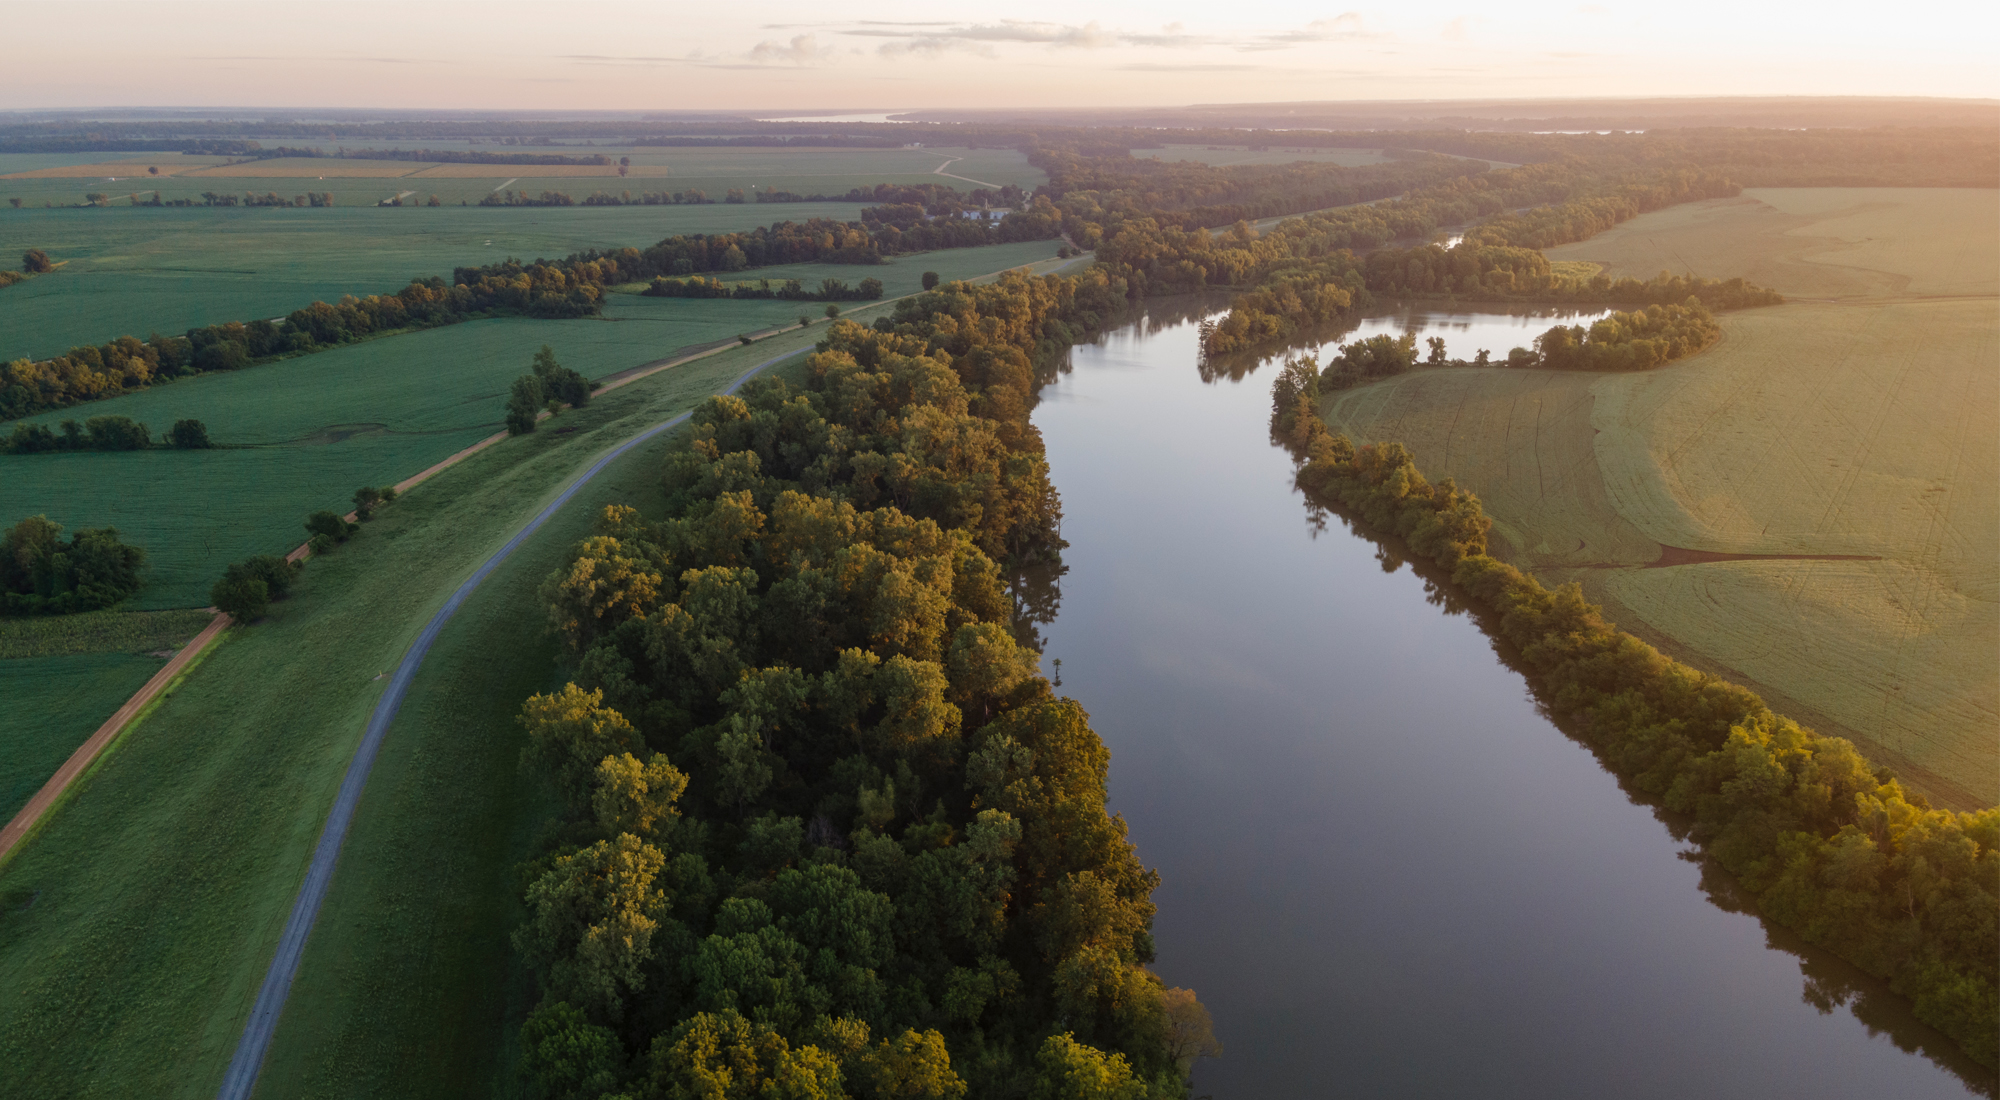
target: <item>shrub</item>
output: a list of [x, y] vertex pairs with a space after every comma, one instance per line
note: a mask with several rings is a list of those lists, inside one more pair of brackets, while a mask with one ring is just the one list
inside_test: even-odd
[[880, 279], [869, 277], [861, 280], [858, 286], [858, 290], [862, 297], [869, 300], [876, 300], [882, 298], [884, 294], [884, 285]]
[[375, 509], [392, 499], [394, 494], [393, 489], [382, 489], [365, 486], [356, 490], [352, 499], [355, 506], [355, 513], [360, 521], [370, 520]]
[[40, 249], [30, 248], [23, 253], [23, 261], [22, 270], [29, 273], [45, 273], [53, 270], [53, 265], [46, 253]]
[[933, 271], [924, 271], [921, 276], [921, 282], [922, 288], [926, 291], [934, 290], [939, 284], [940, 278], [937, 272]]
[[547, 400], [539, 377], [531, 373], [517, 378], [512, 385], [506, 413], [506, 428], [511, 435], [520, 435], [534, 431], [537, 417]]
[[182, 419], [175, 422], [167, 435], [167, 442], [172, 446], [179, 449], [210, 449], [212, 445], [203, 423], [194, 419]]
[[826, 317], [830, 319], [837, 318], [840, 314], [840, 309], [838, 305], [833, 303], [828, 303], [824, 311]]
[[[342, 517], [328, 510], [322, 510], [311, 514], [306, 520], [304, 526], [316, 542], [320, 539], [327, 539], [327, 546], [344, 541], [358, 529], [358, 524], [351, 524]], [[315, 546], [315, 553], [323, 548]]]

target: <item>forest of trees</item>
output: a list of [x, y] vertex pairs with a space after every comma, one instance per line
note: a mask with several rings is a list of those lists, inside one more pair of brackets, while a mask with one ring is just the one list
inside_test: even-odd
[[[1204, 1010], [1148, 971], [1154, 881], [1104, 804], [1108, 754], [1074, 702], [1057, 697], [1013, 634], [1004, 566], [1057, 551], [1060, 509], [1029, 413], [1037, 368], [1119, 309], [1124, 289], [1100, 273], [1073, 280], [1009, 278], [991, 287], [951, 284], [902, 303], [873, 329], [838, 321], [812, 357], [803, 391], [772, 380], [705, 403], [666, 465], [667, 511], [652, 518], [616, 505], [542, 590], [575, 681], [526, 703], [527, 768], [552, 780], [570, 823], [537, 864], [517, 945], [536, 970], [543, 996], [523, 1031], [526, 1072], [549, 1095], [709, 1096], [732, 1073], [729, 1095], [1181, 1097], [1190, 1059], [1213, 1048]], [[1070, 1075], [1100, 1082], [1098, 1092], [1070, 1092]]]
[[1487, 521], [1476, 497], [1445, 482], [1428, 483], [1400, 443], [1357, 446], [1329, 430], [1317, 414], [1317, 393], [1309, 368], [1284, 370], [1273, 389], [1274, 430], [1302, 459], [1297, 481], [1312, 499], [1355, 519], [1450, 573], [1452, 584], [1478, 603], [1488, 630], [1508, 643], [1551, 713], [1630, 785], [1691, 822], [1682, 828], [1756, 897], [1762, 915], [1881, 978], [1910, 999], [1918, 1017], [1947, 1034], [1987, 1067], [2000, 1058], [2000, 807], [1967, 814], [1936, 810], [1875, 768], [1845, 739], [1822, 736], [1772, 712], [1755, 693], [1683, 665], [1609, 624], [1573, 583], [1555, 589], [1486, 554]]
[[77, 530], [66, 543], [61, 536], [64, 528], [40, 514], [18, 522], [0, 538], [0, 613], [11, 616], [67, 614], [109, 608], [135, 593], [141, 584], [139, 572], [145, 560], [144, 550], [121, 542], [116, 528]]

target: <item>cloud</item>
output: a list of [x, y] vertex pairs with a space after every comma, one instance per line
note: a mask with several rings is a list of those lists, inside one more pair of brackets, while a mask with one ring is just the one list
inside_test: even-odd
[[840, 32], [845, 35], [889, 39], [877, 51], [886, 56], [917, 54], [935, 55], [949, 51], [966, 51], [995, 57], [995, 45], [1022, 45], [1094, 50], [1122, 46], [1166, 48], [1189, 48], [1219, 43], [1217, 39], [1187, 33], [1180, 23], [1169, 24], [1157, 33], [1135, 33], [1109, 29], [1094, 21], [1082, 25], [1019, 20], [1003, 20], [986, 24], [943, 24], [928, 22], [861, 21]]
[[1470, 16], [1459, 16], [1448, 23], [1442, 32], [1442, 37], [1451, 41], [1465, 41], [1469, 36], [1470, 30], [1469, 26]]
[[788, 63], [801, 66], [831, 60], [831, 52], [820, 45], [815, 34], [793, 36], [787, 44], [768, 40], [759, 43], [749, 51], [749, 59], [754, 62], [765, 63]]
[[1328, 19], [1315, 20], [1304, 27], [1295, 30], [1259, 36], [1257, 41], [1278, 44], [1288, 44], [1318, 42], [1375, 37], [1365, 29], [1363, 18], [1359, 13], [1349, 11]]

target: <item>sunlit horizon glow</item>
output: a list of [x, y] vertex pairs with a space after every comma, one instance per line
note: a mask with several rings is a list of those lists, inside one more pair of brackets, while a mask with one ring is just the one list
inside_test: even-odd
[[1029, 0], [998, 14], [892, 0], [867, 5], [866, 18], [828, 19], [825, 7], [791, 1], [698, 7], [618, 0], [582, 5], [351, 0], [338, 6], [172, 0], [11, 0], [0, 7], [12, 55], [0, 110], [189, 105], [275, 108], [846, 111], [997, 107], [1121, 107], [1245, 102], [1775, 95], [2000, 97], [2000, 17], [1982, 6], [1914, 3], [1893, 10], [1837, 3], [1804, 10], [1795, 5], [1582, 3], [1514, 4], [1453, 2], [1199, 5], [1184, 2], [1068, 4]]

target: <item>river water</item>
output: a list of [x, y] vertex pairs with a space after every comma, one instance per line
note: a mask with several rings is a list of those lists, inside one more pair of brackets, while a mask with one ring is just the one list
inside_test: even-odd
[[1633, 802], [1589, 752], [1554, 728], [1469, 615], [1448, 612], [1435, 588], [1332, 517], [1317, 531], [1290, 480], [1290, 458], [1267, 437], [1270, 368], [1203, 381], [1192, 319], [1134, 324], [1074, 353], [1035, 411], [1067, 517], [1059, 610], [1041, 629], [1045, 660], [1112, 750], [1111, 797], [1146, 862], [1159, 870], [1156, 969], [1169, 984], [1194, 988], [1212, 1011], [1225, 1054], [1198, 1067], [1195, 1092], [1226, 1100], [1281, 1097], [1897, 1097], [1962, 1097], [1991, 1079], [1856, 971], [1731, 908], [1727, 878], [1708, 870], [1646, 805]]

